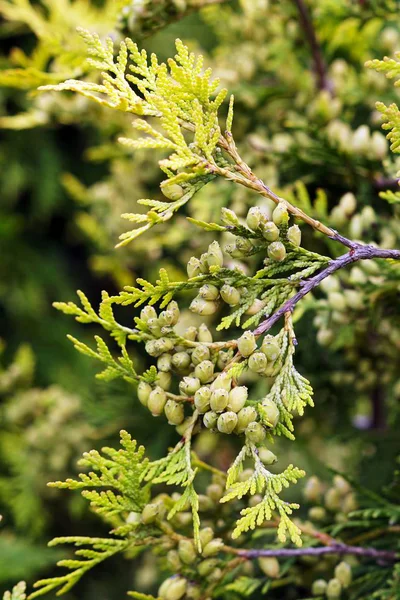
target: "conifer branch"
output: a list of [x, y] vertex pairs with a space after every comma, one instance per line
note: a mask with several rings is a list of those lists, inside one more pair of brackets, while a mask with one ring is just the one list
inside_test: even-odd
[[[377, 258], [387, 259], [400, 260], [400, 250], [391, 250], [379, 248], [371, 245], [366, 245], [356, 242], [352, 242], [335, 233], [341, 243], [345, 243], [351, 248], [349, 252], [331, 261], [328, 266], [318, 273], [318, 274], [303, 282], [301, 289], [281, 306], [274, 314], [260, 324], [254, 331], [254, 335], [260, 335], [270, 330], [273, 325], [286, 313], [291, 313], [298, 302], [316, 287], [326, 278], [338, 270], [343, 268], [348, 265], [359, 260], [365, 260]], [[334, 240], [337, 237], [332, 236]]]
[[336, 543], [329, 546], [300, 548], [261, 549], [239, 550], [226, 546], [225, 550], [248, 559], [252, 559], [262, 557], [273, 557], [282, 558], [304, 556], [319, 556], [333, 554], [345, 555], [350, 554], [374, 559], [378, 561], [398, 561], [400, 557], [395, 551], [381, 550], [370, 547], [366, 547], [352, 546], [340, 543]]

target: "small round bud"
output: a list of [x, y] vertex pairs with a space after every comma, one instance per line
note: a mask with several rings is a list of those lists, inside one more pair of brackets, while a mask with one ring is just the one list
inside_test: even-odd
[[255, 444], [259, 444], [264, 441], [266, 434], [264, 427], [259, 423], [253, 420], [247, 427], [245, 431], [246, 437], [249, 441]]
[[269, 398], [265, 398], [262, 402], [262, 412], [263, 420], [268, 422], [272, 428], [275, 428], [279, 420], [280, 413], [278, 408], [275, 402]]
[[218, 414], [213, 411], [209, 411], [204, 414], [203, 421], [203, 423], [207, 429], [211, 429], [213, 430], [217, 428]]
[[340, 502], [341, 500], [339, 491], [335, 488], [329, 488], [325, 494], [324, 498], [325, 504], [328, 509], [332, 511], [336, 511], [339, 510], [340, 506]]
[[145, 524], [149, 524], [154, 522], [159, 514], [159, 504], [155, 503], [152, 503], [145, 506], [142, 512], [141, 518], [143, 523]]
[[184, 339], [191, 341], [195, 341], [198, 333], [197, 327], [191, 326], [185, 330], [183, 335]]
[[199, 378], [187, 376], [189, 377], [185, 377], [180, 381], [179, 386], [180, 391], [182, 395], [190, 396], [194, 395], [201, 385]]
[[215, 503], [219, 503], [219, 502], [223, 495], [223, 486], [217, 483], [211, 483], [211, 484], [207, 486], [206, 492], [208, 497]]
[[237, 305], [240, 301], [241, 297], [240, 292], [235, 288], [229, 285], [226, 284], [221, 288], [220, 293], [222, 298], [224, 302], [226, 302], [228, 305], [233, 306]]
[[267, 222], [263, 224], [262, 230], [263, 232], [263, 236], [267, 241], [271, 242], [275, 242], [279, 237], [279, 233], [280, 235], [279, 229], [276, 224], [272, 221], [267, 221]]
[[140, 319], [147, 323], [148, 319], [156, 319], [157, 315], [156, 311], [153, 306], [148, 305], [141, 310], [140, 315]]
[[357, 207], [357, 202], [356, 198], [353, 193], [349, 192], [342, 196], [339, 202], [339, 206], [342, 210], [346, 216], [351, 216], [355, 211]]
[[179, 557], [183, 563], [188, 565], [194, 563], [197, 558], [197, 553], [193, 544], [192, 541], [183, 539], [179, 541], [178, 547], [178, 551]]
[[345, 298], [343, 294], [338, 292], [332, 292], [328, 294], [328, 302], [332, 309], [339, 311], [344, 311], [346, 308], [346, 302]]
[[219, 295], [219, 289], [215, 286], [211, 284], [206, 284], [201, 287], [199, 291], [199, 295], [204, 299], [207, 300], [214, 300], [218, 299]]
[[245, 256], [249, 254], [253, 249], [253, 245], [251, 241], [247, 238], [244, 238], [239, 236], [235, 238], [235, 248]]
[[272, 219], [276, 226], [277, 225], [287, 225], [287, 224], [289, 220], [289, 216], [287, 208], [284, 202], [280, 202], [276, 207], [273, 212], [272, 215]]
[[274, 557], [260, 557], [258, 560], [259, 565], [264, 574], [271, 578], [275, 579], [279, 577], [280, 573], [280, 568], [278, 560]]
[[265, 300], [255, 299], [250, 307], [246, 310], [245, 314], [248, 315], [252, 316], [256, 314], [263, 309], [266, 303]]
[[209, 271], [208, 257], [207, 253], [202, 253], [199, 259], [201, 271], [202, 274], [206, 274], [210, 272]]
[[200, 388], [196, 392], [194, 396], [194, 403], [199, 413], [202, 414], [206, 413], [210, 407], [210, 402], [211, 392], [210, 388], [205, 386]]
[[250, 331], [246, 331], [241, 336], [238, 341], [238, 350], [242, 356], [247, 357], [251, 355], [255, 350], [257, 346], [254, 334]]
[[322, 492], [322, 485], [319, 479], [315, 476], [311, 476], [307, 481], [304, 488], [303, 493], [305, 499], [311, 502], [315, 502], [319, 500], [321, 496]]
[[193, 351], [191, 355], [191, 360], [194, 365], [198, 365], [199, 364], [203, 361], [209, 360], [210, 358], [210, 351], [207, 346], [203, 345], [198, 345]]
[[205, 316], [209, 316], [215, 314], [218, 308], [218, 302], [205, 300], [198, 295], [191, 303], [189, 308], [193, 312], [200, 315]]
[[231, 434], [235, 428], [237, 424], [238, 420], [237, 414], [231, 410], [220, 415], [217, 422], [217, 427], [220, 432], [226, 434]]
[[244, 432], [248, 425], [252, 422], [257, 418], [257, 412], [255, 408], [247, 406], [239, 411], [238, 416], [238, 421], [236, 429], [236, 433], [240, 433]]
[[211, 333], [208, 328], [203, 322], [199, 327], [198, 330], [198, 341], [202, 343], [211, 343], [213, 342], [213, 338]]
[[317, 522], [323, 521], [326, 519], [327, 515], [326, 509], [320, 506], [315, 506], [311, 508], [310, 508], [308, 512], [308, 516], [310, 520], [315, 521], [319, 521]]
[[210, 527], [205, 527], [200, 530], [199, 535], [200, 540], [202, 547], [203, 547], [211, 541], [214, 537], [214, 532], [212, 528]]
[[208, 360], [206, 360], [195, 366], [194, 375], [199, 379], [201, 383], [205, 383], [209, 382], [212, 378], [214, 373], [214, 366], [212, 362]]
[[330, 345], [333, 341], [335, 337], [334, 332], [330, 329], [320, 329], [317, 333], [317, 340], [320, 345], [325, 347]]
[[296, 224], [288, 228], [287, 234], [287, 238], [289, 242], [296, 246], [300, 246], [301, 244], [301, 231], [298, 225], [297, 226]]
[[322, 596], [325, 594], [327, 586], [327, 582], [326, 581], [322, 579], [318, 579], [313, 582], [312, 587], [312, 592], [313, 596]]
[[238, 413], [244, 406], [247, 400], [248, 396], [248, 391], [247, 387], [243, 386], [238, 386], [234, 388], [229, 392], [229, 398], [227, 408], [233, 412]]
[[219, 538], [216, 538], [212, 540], [207, 544], [206, 544], [203, 550], [203, 556], [206, 558], [213, 556], [214, 556], [220, 552], [224, 545], [224, 544], [223, 540]]
[[332, 578], [334, 579], [329, 580], [326, 590], [326, 596], [328, 600], [336, 600], [334, 599], [340, 598], [342, 590], [342, 585], [338, 578]]
[[346, 495], [342, 503], [341, 510], [346, 514], [350, 513], [358, 508], [358, 506], [355, 495], [353, 493], [349, 493], [351, 494]]
[[178, 572], [181, 570], [182, 566], [178, 553], [176, 550], [170, 550], [167, 554], [167, 559], [168, 565], [172, 571]]
[[222, 412], [227, 406], [229, 397], [229, 393], [224, 389], [220, 388], [213, 391], [211, 395], [210, 402], [210, 406], [213, 411], [218, 412]]
[[186, 592], [185, 598], [188, 600], [200, 600], [200, 599], [202, 595], [201, 588], [196, 583], [192, 582], [191, 581], [188, 585]]
[[339, 493], [343, 496], [347, 494], [351, 491], [351, 487], [349, 483], [343, 477], [339, 475], [335, 475], [333, 479], [333, 483], [335, 488], [339, 491]]
[[262, 373], [265, 369], [267, 365], [267, 359], [264, 353], [262, 352], [255, 352], [249, 357], [248, 361], [248, 365], [249, 369], [255, 373]]
[[147, 326], [150, 331], [153, 335], [157, 336], [161, 335], [161, 326], [159, 321], [158, 318], [149, 318], [147, 322]]
[[157, 386], [150, 394], [148, 400], [148, 407], [153, 416], [160, 416], [163, 412], [166, 401], [166, 393], [161, 387]]
[[261, 211], [259, 207], [255, 206], [250, 208], [247, 214], [246, 221], [247, 226], [252, 230], [255, 231], [259, 229], [262, 219]]
[[224, 351], [226, 350], [222, 350], [218, 352], [217, 367], [222, 371], [228, 364], [232, 359], [233, 357], [233, 352], [232, 350]]
[[164, 410], [166, 416], [169, 424], [174, 425], [179, 425], [183, 422], [184, 418], [184, 408], [182, 403], [172, 400], [168, 400], [165, 405]]
[[335, 576], [340, 582], [344, 588], [348, 588], [352, 580], [352, 573], [351, 566], [346, 562], [342, 560], [335, 568]]
[[381, 161], [385, 158], [388, 152], [389, 148], [388, 143], [386, 137], [381, 133], [375, 130], [371, 137], [371, 144], [370, 148], [372, 152], [374, 158]]
[[261, 350], [269, 361], [275, 361], [280, 354], [280, 348], [278, 344], [277, 344], [272, 336], [266, 336], [263, 341], [261, 348]]
[[357, 153], [364, 154], [369, 151], [370, 143], [370, 131], [368, 125], [362, 125], [357, 128], [353, 134], [352, 139], [351, 145], [354, 152]]
[[321, 289], [327, 294], [331, 293], [332, 292], [339, 292], [340, 290], [340, 283], [337, 277], [331, 275], [322, 281], [320, 285]]
[[202, 512], [209, 512], [214, 510], [215, 509], [215, 505], [214, 503], [207, 495], [203, 494], [199, 494], [198, 496], [199, 504], [199, 511]]
[[137, 392], [138, 398], [142, 405], [146, 407], [147, 407], [149, 396], [152, 390], [152, 387], [147, 383], [143, 381], [140, 381], [138, 385]]
[[172, 314], [173, 316], [173, 320], [172, 325], [175, 325], [178, 321], [180, 316], [180, 312], [179, 307], [177, 302], [173, 300], [168, 304], [167, 309], [168, 313]]
[[218, 375], [211, 385], [211, 390], [214, 390], [223, 389], [229, 392], [231, 390], [232, 382], [232, 378], [226, 373], [220, 373], [222, 374]]
[[202, 273], [199, 259], [195, 257], [191, 257], [187, 264], [187, 270], [188, 278], [190, 279], [198, 276]]
[[179, 576], [172, 576], [163, 582], [160, 587], [158, 591], [158, 596], [163, 600], [181, 600], [185, 595], [187, 587], [187, 580]]
[[277, 241], [270, 244], [269, 245], [267, 249], [267, 252], [270, 259], [275, 261], [280, 262], [284, 260], [286, 256], [286, 251], [285, 247], [282, 243]]
[[277, 462], [278, 458], [277, 457], [273, 452], [266, 448], [260, 448], [259, 451], [259, 456], [262, 462], [266, 465], [271, 465]]
[[191, 360], [190, 356], [187, 352], [183, 351], [182, 352], [178, 352], [173, 355], [171, 359], [172, 366], [177, 370], [180, 371], [184, 371], [190, 366]]
[[158, 372], [156, 380], [157, 385], [163, 389], [164, 390], [168, 390], [170, 387], [172, 378], [170, 372]]
[[239, 225], [239, 220], [236, 214], [233, 210], [223, 207], [221, 210], [221, 220], [224, 224], [234, 226]]
[[216, 240], [209, 245], [207, 255], [207, 262], [210, 267], [214, 266], [223, 267], [223, 254], [221, 248]]
[[361, 292], [354, 290], [348, 289], [343, 291], [346, 305], [355, 310], [362, 310], [364, 307], [364, 301], [363, 296]]
[[170, 354], [166, 353], [164, 353], [158, 358], [157, 363], [157, 368], [158, 370], [163, 372], [167, 372], [171, 370], [172, 362], [172, 358]]
[[217, 559], [207, 558], [209, 559], [204, 560], [200, 562], [197, 568], [199, 575], [203, 577], [207, 577], [208, 576], [215, 570], [218, 563]]
[[165, 310], [160, 313], [160, 314], [158, 318], [159, 326], [160, 324], [161, 328], [166, 327], [171, 327], [174, 323], [174, 315], [172, 311]]
[[185, 193], [184, 189], [180, 185], [171, 183], [167, 180], [161, 184], [161, 190], [165, 197], [173, 201], [179, 200]]

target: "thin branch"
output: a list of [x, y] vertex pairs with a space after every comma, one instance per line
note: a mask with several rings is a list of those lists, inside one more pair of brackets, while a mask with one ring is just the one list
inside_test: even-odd
[[280, 307], [274, 314], [262, 322], [254, 331], [254, 335], [260, 335], [266, 332], [282, 317], [288, 312], [293, 312], [294, 308], [299, 301], [317, 286], [326, 278], [338, 270], [356, 261], [368, 259], [379, 258], [400, 260], [400, 250], [391, 250], [383, 249], [370, 245], [365, 245], [353, 242], [344, 238], [338, 234], [334, 234], [331, 239], [339, 239], [343, 244], [344, 242], [351, 248], [349, 252], [331, 261], [328, 266], [321, 271], [316, 275], [305, 281], [301, 282], [302, 286], [300, 290]]
[[317, 82], [317, 86], [319, 90], [327, 90], [332, 93], [332, 85], [328, 78], [325, 62], [322, 53], [320, 45], [317, 39], [315, 31], [310, 14], [304, 1], [305, 0], [293, 0], [298, 9], [300, 22], [305, 34], [308, 43], [311, 49], [314, 65], [314, 70]]
[[244, 549], [238, 550], [226, 546], [226, 550], [244, 558], [251, 559], [262, 557], [280, 557], [284, 558], [288, 557], [309, 556], [318, 556], [330, 554], [335, 554], [344, 555], [349, 554], [364, 557], [368, 557], [380, 561], [388, 561], [392, 562], [400, 560], [400, 556], [393, 551], [381, 550], [370, 547], [350, 546], [345, 544], [338, 543], [328, 546], [289, 549], [285, 548], [277, 549]]

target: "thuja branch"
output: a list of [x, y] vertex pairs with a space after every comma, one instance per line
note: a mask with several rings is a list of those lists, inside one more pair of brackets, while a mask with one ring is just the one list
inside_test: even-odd
[[400, 250], [391, 250], [378, 248], [374, 246], [351, 242], [345, 238], [339, 237], [347, 242], [347, 245], [351, 245], [350, 251], [331, 261], [327, 267], [322, 270], [316, 275], [305, 281], [300, 282], [301, 288], [298, 292], [282, 305], [272, 316], [265, 320], [258, 326], [254, 332], [255, 335], [260, 335], [266, 332], [286, 313], [291, 313], [298, 302], [316, 287], [326, 278], [335, 272], [356, 261], [376, 258], [400, 260]]
[[394, 551], [380, 550], [370, 547], [349, 546], [345, 544], [337, 543], [329, 546], [303, 548], [261, 549], [239, 550], [228, 547], [226, 549], [235, 554], [244, 558], [251, 559], [262, 557], [280, 557], [285, 558], [289, 557], [310, 556], [319, 556], [332, 554], [345, 555], [353, 555], [371, 558], [380, 561], [396, 561], [400, 558]]

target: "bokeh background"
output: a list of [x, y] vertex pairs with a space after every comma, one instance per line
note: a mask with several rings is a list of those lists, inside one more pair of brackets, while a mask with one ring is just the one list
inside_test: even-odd
[[[39, 84], [87, 75], [84, 49], [75, 28], [81, 26], [118, 40], [127, 34], [163, 59], [173, 54], [176, 36], [205, 57], [205, 61], [236, 98], [234, 134], [244, 158], [271, 187], [349, 236], [398, 248], [400, 233], [397, 207], [379, 195], [384, 190], [396, 191], [399, 160], [390, 154], [374, 103], [398, 101], [398, 89], [382, 75], [365, 68], [364, 62], [400, 50], [400, 32], [396, 1], [309, 0], [304, 2], [319, 48], [312, 50], [309, 22], [301, 17], [302, 2], [263, 0], [222, 2], [197, 11], [186, 1], [0, 0], [0, 112], [0, 180], [0, 423], [0, 591], [20, 580], [52, 575], [60, 551], [45, 546], [54, 535], [101, 535], [101, 527], [79, 495], [46, 489], [46, 482], [76, 474], [76, 460], [84, 450], [117, 443], [119, 429], [126, 429], [158, 457], [177, 435], [160, 420], [155, 423], [136, 401], [134, 389], [125, 383], [104, 384], [95, 379], [95, 366], [75, 351], [66, 338], [67, 332], [90, 344], [96, 328], [83, 326], [56, 312], [51, 302], [75, 300], [75, 289], [82, 289], [95, 306], [103, 289], [114, 294], [141, 275], [151, 280], [162, 265], [182, 279], [189, 256], [203, 252], [213, 238], [193, 230], [183, 214], [124, 249], [113, 249], [123, 229], [122, 212], [135, 212], [137, 198], [158, 198], [161, 175], [154, 151], [129, 152], [115, 141], [120, 134], [133, 135], [129, 116], [101, 108], [73, 95], [34, 93]], [[380, 294], [357, 308], [357, 300], [335, 303], [326, 288], [304, 303], [297, 329], [299, 344], [297, 365], [315, 387], [316, 408], [297, 424], [297, 444], [282, 441], [280, 451], [291, 462], [329, 481], [328, 465], [353, 475], [376, 492], [391, 482], [398, 451], [399, 350], [400, 346], [398, 280]], [[122, 597], [127, 589], [151, 589], [158, 576], [151, 558], [139, 564], [117, 558], [84, 579], [68, 598], [93, 599]], [[229, 206], [242, 216], [261, 199], [225, 182], [206, 185], [185, 213], [198, 218], [217, 220], [221, 206]], [[206, 435], [197, 442], [199, 452], [224, 469], [236, 451], [224, 440], [215, 454], [216, 439]], [[381, 275], [364, 269], [341, 276], [336, 283], [341, 294]], [[304, 229], [304, 246], [332, 255], [339, 250]], [[145, 366], [147, 360], [138, 350], [136, 362]], [[134, 312], [120, 317], [131, 323]]]

